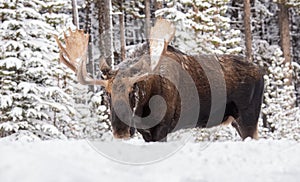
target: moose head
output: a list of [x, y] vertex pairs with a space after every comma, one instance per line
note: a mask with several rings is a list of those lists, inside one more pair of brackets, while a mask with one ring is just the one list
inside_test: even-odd
[[154, 86], [158, 76], [155, 72], [163, 55], [166, 51], [169, 42], [173, 39], [175, 32], [175, 27], [168, 21], [161, 19], [156, 22], [155, 27], [152, 27], [150, 37], [150, 43], [143, 46], [142, 54], [137, 57], [127, 59], [128, 60], [117, 65], [113, 69], [109, 66], [104, 58], [100, 58], [100, 69], [103, 74], [105, 79], [94, 79], [88, 76], [86, 68], [88, 43], [89, 35], [80, 30], [72, 31], [70, 28], [67, 33], [64, 33], [64, 37], [65, 47], [56, 35], [55, 38], [60, 49], [60, 61], [75, 72], [79, 83], [86, 85], [99, 85], [103, 87], [109, 95], [111, 100], [111, 120], [114, 138], [130, 138], [130, 128], [133, 124], [133, 120], [137, 121], [141, 119], [142, 115], [148, 115], [148, 121], [153, 122], [143, 126], [141, 122], [139, 127], [137, 122], [134, 123], [135, 126], [141, 128], [149, 128], [157, 124], [163, 116], [166, 111], [165, 102], [158, 98], [151, 101], [162, 101], [162, 107], [152, 107], [150, 102], [149, 113], [145, 113], [143, 106], [149, 104], [150, 97], [154, 96], [153, 95]]

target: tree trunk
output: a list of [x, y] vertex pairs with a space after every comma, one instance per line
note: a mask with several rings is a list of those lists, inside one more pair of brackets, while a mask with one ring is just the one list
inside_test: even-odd
[[[94, 63], [93, 52], [93, 37], [91, 29], [91, 12], [92, 14], [91, 5], [91, 1], [87, 0], [86, 5], [86, 14], [85, 31], [91, 36], [89, 36], [88, 53], [87, 71], [89, 73], [94, 77], [95, 75]], [[95, 86], [93, 85], [89, 85], [88, 87], [90, 92], [91, 91], [94, 92], [95, 90]]]
[[121, 61], [124, 61], [126, 58], [126, 49], [125, 36], [125, 32], [124, 17], [123, 4], [123, 0], [120, 0], [119, 2], [119, 6], [121, 14], [119, 16], [120, 35], [121, 51]]
[[285, 59], [285, 63], [291, 63], [291, 57], [290, 46], [291, 48], [290, 37], [289, 20], [289, 16], [288, 7], [287, 7], [283, 4], [280, 3], [278, 4], [279, 8], [279, 19], [280, 37], [281, 47], [283, 51], [283, 54]]
[[151, 25], [151, 18], [150, 5], [151, 1], [150, 3], [151, 0], [145, 0], [145, 21], [146, 37], [147, 41], [148, 41], [150, 33]]
[[251, 24], [251, 9], [250, 0], [244, 0], [244, 19], [245, 35], [245, 39], [246, 53], [246, 57], [248, 61], [252, 61], [253, 60], [252, 55], [252, 41]]
[[77, 4], [77, 0], [72, 0], [72, 12], [73, 24], [77, 27], [75, 28], [79, 29], [79, 20], [78, 11]]
[[[284, 61], [285, 64], [288, 64], [290, 70], [292, 71], [291, 58], [291, 53], [290, 49], [291, 47], [290, 36], [289, 19], [289, 15], [288, 8], [284, 3], [280, 3], [278, 4], [279, 10], [279, 23], [280, 35], [280, 39], [281, 47], [283, 51]], [[287, 77], [288, 81], [287, 81], [286, 85], [289, 86], [293, 85], [293, 78], [292, 73], [288, 73]], [[295, 106], [296, 102], [295, 103], [291, 106]]]
[[111, 0], [98, 0], [97, 3], [98, 8], [99, 28], [99, 42], [100, 54], [106, 58], [108, 64], [111, 65], [113, 64], [112, 42], [112, 38], [111, 11]]

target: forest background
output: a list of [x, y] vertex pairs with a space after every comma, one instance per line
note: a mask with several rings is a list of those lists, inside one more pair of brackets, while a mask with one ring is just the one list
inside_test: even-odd
[[[95, 138], [105, 140], [111, 138], [109, 119], [109, 109], [104, 91], [100, 88], [95, 86], [84, 87], [77, 83], [75, 74], [59, 63], [58, 48], [52, 35], [61, 35], [68, 27], [84, 29], [90, 35], [88, 72], [95, 78], [101, 78], [98, 68], [99, 57], [103, 56], [109, 60], [111, 64], [116, 64], [126, 59], [127, 55], [141, 43], [146, 41], [151, 27], [157, 18], [164, 18], [170, 20], [176, 25], [177, 31], [172, 45], [190, 54], [229, 54], [244, 55], [249, 60], [261, 65], [266, 70], [265, 81], [265, 90], [260, 123], [260, 137], [267, 138], [300, 140], [300, 113], [299, 109], [300, 97], [300, 0], [164, 0], [139, 0], [135, 1], [97, 0], [33, 0], [0, 0], [0, 137], [12, 136], [17, 140], [24, 137], [28, 140], [79, 138]], [[210, 140], [239, 140], [236, 132], [229, 127], [223, 127], [216, 129], [190, 129], [197, 141]], [[185, 130], [172, 136], [178, 137]]]

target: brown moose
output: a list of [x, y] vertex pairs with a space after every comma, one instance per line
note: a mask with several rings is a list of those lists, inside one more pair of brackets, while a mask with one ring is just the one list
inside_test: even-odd
[[262, 70], [255, 64], [247, 61], [242, 57], [230, 55], [199, 55], [193, 56], [185, 54], [173, 47], [168, 45], [175, 35], [175, 28], [171, 23], [165, 20], [158, 20], [151, 30], [149, 43], [144, 43], [134, 55], [112, 69], [107, 64], [103, 58], [100, 62], [101, 70], [105, 78], [97, 80], [88, 76], [86, 69], [88, 35], [81, 30], [69, 31], [69, 35], [64, 35], [65, 46], [55, 37], [60, 49], [60, 60], [77, 74], [78, 81], [82, 84], [93, 84], [103, 86], [110, 98], [111, 108], [111, 121], [114, 137], [119, 138], [128, 138], [133, 134], [134, 128], [142, 135], [145, 141], [161, 141], [166, 139], [167, 134], [183, 128], [198, 127], [209, 127], [228, 122], [232, 123], [243, 140], [247, 137], [258, 138], [257, 126], [262, 102], [264, 83]]

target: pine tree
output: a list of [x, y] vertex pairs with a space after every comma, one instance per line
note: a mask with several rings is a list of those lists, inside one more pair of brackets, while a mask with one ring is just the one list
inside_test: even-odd
[[27, 134], [33, 134], [43, 139], [54, 138], [65, 138], [62, 132], [58, 130], [61, 121], [67, 122], [72, 121], [76, 118], [76, 111], [73, 106], [71, 94], [72, 88], [65, 84], [65, 80], [69, 76], [62, 67], [58, 66], [58, 50], [52, 36], [57, 31], [51, 26], [58, 27], [60, 23], [64, 23], [66, 15], [62, 13], [55, 14], [55, 11], [65, 6], [66, 1], [55, 2], [47, 1], [14, 0], [9, 2], [1, 0], [0, 21], [1, 21], [0, 30], [1, 35], [0, 40], [1, 51], [0, 58], [0, 83], [1, 87], [0, 112], [0, 135], [5, 136], [16, 133], [17, 134], [23, 131], [27, 131]]
[[228, 1], [227, 0], [223, 1], [217, 0], [212, 1], [204, 0], [180, 0], [176, 1], [166, 0], [167, 7], [161, 9], [156, 11], [156, 16], [162, 16], [166, 18], [171, 20], [177, 24], [177, 32], [176, 39], [174, 43], [175, 45], [188, 52], [209, 53], [216, 53], [220, 54], [225, 53], [240, 53], [242, 49], [240, 44], [241, 40], [239, 37], [240, 31], [238, 30], [230, 29], [230, 18], [226, 17], [226, 11], [228, 7], [227, 5]]
[[261, 128], [263, 136], [266, 137], [280, 138], [282, 137], [289, 138], [300, 139], [296, 132], [299, 128], [299, 123], [300, 119], [299, 117], [298, 108], [293, 107], [293, 104], [296, 100], [294, 87], [292, 85], [288, 85], [289, 79], [286, 77], [291, 74], [292, 70], [290, 68], [289, 64], [285, 64], [283, 56], [283, 53], [278, 45], [270, 45], [265, 41], [260, 41], [255, 52], [260, 56], [255, 56], [255, 59], [266, 64], [267, 64], [267, 68], [265, 77], [265, 83], [264, 102], [262, 108], [262, 112], [265, 118], [265, 120], [263, 124], [264, 128]]

